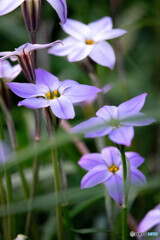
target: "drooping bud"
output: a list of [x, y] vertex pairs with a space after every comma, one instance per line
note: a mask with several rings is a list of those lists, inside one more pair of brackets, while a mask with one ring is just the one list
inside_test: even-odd
[[21, 5], [21, 9], [23, 14], [26, 27], [29, 32], [34, 33], [32, 32], [37, 32], [39, 28], [40, 19], [41, 7], [41, 0], [25, 0]]

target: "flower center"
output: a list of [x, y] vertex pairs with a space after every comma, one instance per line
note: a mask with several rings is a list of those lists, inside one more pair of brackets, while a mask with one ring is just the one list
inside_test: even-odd
[[52, 100], [55, 99], [61, 95], [59, 94], [58, 90], [56, 90], [52, 92], [48, 92], [46, 93], [46, 97], [48, 100]]
[[120, 126], [120, 121], [117, 119], [113, 119], [112, 117], [111, 121], [111, 125], [114, 127], [119, 128]]
[[113, 173], [114, 175], [119, 169], [117, 166], [113, 165], [109, 167], [109, 171]]
[[94, 41], [90, 39], [86, 39], [85, 43], [88, 45], [93, 45], [95, 42]]

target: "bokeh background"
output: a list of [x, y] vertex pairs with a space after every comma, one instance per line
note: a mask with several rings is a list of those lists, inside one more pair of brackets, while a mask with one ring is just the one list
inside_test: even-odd
[[[105, 16], [112, 16], [114, 27], [127, 29], [128, 33], [119, 39], [110, 41], [116, 53], [117, 60], [113, 71], [105, 67], [97, 66], [97, 72], [101, 86], [112, 83], [114, 87], [104, 95], [105, 104], [118, 105], [122, 102], [144, 92], [149, 93], [143, 111], [156, 118], [157, 122], [150, 126], [135, 128], [135, 135], [131, 147], [126, 149], [138, 152], [145, 158], [145, 162], [140, 168], [147, 178], [147, 184], [144, 188], [136, 187], [131, 187], [129, 198], [129, 229], [133, 230], [148, 211], [156, 206], [160, 201], [160, 189], [159, 185], [160, 179], [160, 129], [159, 125], [160, 117], [160, 74], [160, 0], [151, 1], [141, 0], [128, 1], [124, 0], [73, 0], [67, 0], [68, 8], [68, 17], [81, 21], [87, 24]], [[36, 221], [37, 234], [31, 233], [32, 239], [47, 240], [56, 239], [56, 230], [55, 207], [53, 176], [48, 140], [44, 120], [42, 131], [42, 141], [35, 149], [33, 145], [34, 119], [33, 111], [23, 107], [19, 108], [17, 104], [20, 99], [11, 93], [12, 106], [11, 111], [16, 128], [20, 149], [15, 157], [13, 156], [10, 162], [6, 163], [6, 167], [12, 174], [13, 200], [11, 210], [16, 220], [16, 233], [23, 233], [29, 201], [25, 199], [17, 169], [18, 164], [24, 167], [29, 185], [32, 181], [32, 174], [33, 158], [38, 151], [40, 158], [40, 165], [39, 180], [35, 197], [32, 206], [34, 213], [34, 224]], [[81, 240], [90, 240], [121, 239], [121, 216], [120, 209], [107, 195], [102, 185], [86, 190], [80, 190], [80, 181], [85, 172], [77, 163], [81, 156], [74, 144], [69, 134], [62, 129], [58, 139], [58, 144], [62, 160], [66, 170], [66, 185], [64, 191], [64, 222], [66, 239]], [[0, 18], [0, 51], [11, 51], [29, 40], [28, 34], [25, 28], [20, 6], [14, 11]], [[58, 76], [60, 80], [72, 79], [84, 84], [92, 84], [88, 75], [84, 72], [79, 63], [69, 63], [65, 57], [59, 57], [47, 54], [47, 49], [38, 52], [38, 66], [45, 69]], [[59, 19], [53, 9], [46, 1], [42, 1], [42, 15], [38, 39], [38, 43], [46, 43], [67, 37], [59, 25]], [[72, 126], [92, 116], [98, 108], [96, 102], [91, 106], [75, 106], [76, 114], [75, 119], [68, 121]], [[95, 152], [100, 148], [95, 140], [82, 138], [91, 152]], [[4, 117], [0, 108], [0, 121], [5, 141], [10, 144]], [[27, 82], [22, 72], [16, 81]], [[0, 215], [1, 219], [7, 214], [0, 205]], [[113, 145], [106, 136], [105, 145]], [[3, 174], [4, 167], [1, 167], [1, 174]], [[0, 229], [2, 233], [2, 224]]]

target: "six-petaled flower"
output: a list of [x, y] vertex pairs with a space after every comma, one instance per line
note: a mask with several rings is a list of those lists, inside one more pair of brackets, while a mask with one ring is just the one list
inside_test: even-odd
[[[121, 155], [120, 151], [117, 148], [113, 147], [106, 147], [100, 152], [102, 153], [95, 153], [87, 154], [82, 157], [78, 163], [79, 165], [88, 171], [88, 172], [82, 179], [81, 184], [81, 188], [89, 188], [101, 183], [104, 183], [106, 188], [107, 188], [108, 192], [113, 199], [120, 204], [122, 204], [123, 196], [123, 171]], [[143, 159], [138, 153], [134, 152], [126, 152], [125, 154], [129, 161], [131, 169], [131, 183], [137, 185], [143, 186], [146, 182], [146, 179], [142, 172], [137, 169], [144, 161], [144, 157]]]
[[133, 138], [134, 134], [134, 130], [133, 126], [143, 126], [148, 125], [156, 121], [155, 120], [155, 119], [146, 115], [146, 114], [138, 112], [142, 109], [142, 108], [145, 102], [145, 99], [147, 94], [145, 93], [142, 94], [127, 101], [119, 105], [118, 107], [105, 105], [100, 109], [96, 112], [97, 117], [93, 117], [87, 121], [83, 122], [72, 128], [71, 132], [80, 132], [85, 133], [86, 138], [87, 137], [99, 137], [107, 135], [109, 135], [110, 140], [118, 144], [129, 146], [131, 145], [131, 141]]
[[49, 53], [59, 56], [63, 56], [67, 55], [70, 62], [80, 61], [87, 57], [87, 56], [100, 65], [109, 67], [109, 68], [113, 69], [115, 62], [115, 55], [111, 46], [108, 42], [104, 41], [115, 38], [125, 34], [127, 32], [122, 29], [112, 29], [113, 25], [110, 17], [105, 17], [87, 25], [77, 21], [71, 19], [67, 19], [66, 23], [62, 27], [65, 32], [71, 36], [64, 39], [63, 42], [64, 46], [57, 46], [49, 50]]
[[61, 119], [70, 119], [74, 118], [75, 114], [73, 106], [73, 103], [78, 103], [94, 97], [97, 93], [101, 91], [101, 90], [93, 86], [84, 85], [80, 84], [75, 81], [71, 80], [59, 81], [57, 77], [46, 71], [41, 69], [36, 69], [36, 84], [28, 83], [8, 83], [9, 88], [17, 95], [21, 97], [26, 99], [20, 102], [19, 102], [18, 106], [25, 106], [34, 109], [38, 108], [42, 108], [50, 106], [51, 109], [55, 116]]

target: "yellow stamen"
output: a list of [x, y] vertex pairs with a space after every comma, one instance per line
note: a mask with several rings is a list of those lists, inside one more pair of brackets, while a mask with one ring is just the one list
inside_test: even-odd
[[52, 100], [55, 99], [61, 95], [59, 94], [58, 90], [56, 90], [52, 92], [48, 92], [46, 93], [46, 97], [48, 100]]
[[49, 92], [48, 91], [46, 95], [47, 99], [50, 99], [51, 97], [51, 93]]
[[116, 166], [114, 165], [113, 164], [110, 168], [109, 166], [109, 171], [113, 173], [114, 174], [120, 169]]
[[86, 39], [85, 43], [88, 45], [93, 45], [95, 42], [94, 41], [90, 39]]

